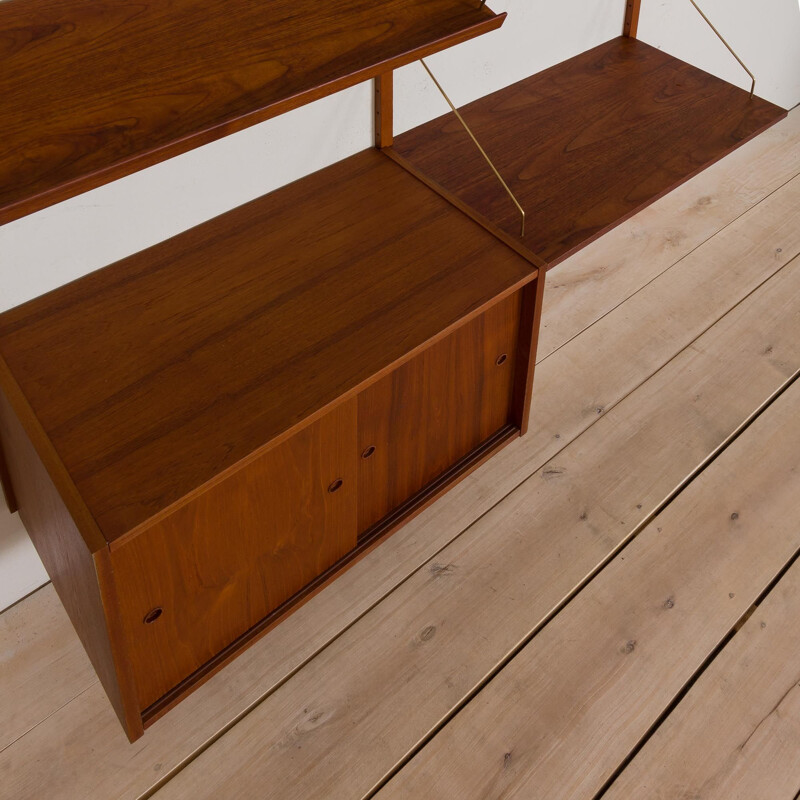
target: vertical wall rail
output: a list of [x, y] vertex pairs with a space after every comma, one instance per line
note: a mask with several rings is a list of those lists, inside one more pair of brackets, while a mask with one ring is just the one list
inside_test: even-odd
[[626, 37], [636, 38], [638, 30], [638, 26], [641, 0], [627, 0], [626, 11], [623, 33]]
[[390, 71], [377, 76], [374, 80], [375, 98], [375, 143], [377, 148], [381, 149], [389, 147], [393, 144], [393, 72]]

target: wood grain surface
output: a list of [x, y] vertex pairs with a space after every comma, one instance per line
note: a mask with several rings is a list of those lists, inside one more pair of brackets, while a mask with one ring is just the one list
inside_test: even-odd
[[623, 29], [623, 35], [634, 38], [637, 36], [641, 5], [641, 0], [627, 0], [626, 5]]
[[[786, 112], [735, 87], [635, 39], [622, 36], [463, 107], [462, 114], [527, 212], [526, 236], [520, 241], [551, 267], [783, 117]], [[413, 165], [512, 235], [519, 238], [519, 214], [453, 115], [449, 114], [396, 137], [393, 148]]]
[[393, 72], [389, 71], [381, 74], [374, 79], [375, 144], [377, 148], [383, 148], [391, 146], [393, 139], [393, 112], [394, 108], [393, 95]]
[[547, 311], [542, 324], [537, 352], [539, 359], [544, 359], [568, 341], [590, 327], [608, 311], [636, 293], [681, 259], [691, 258], [694, 250], [702, 248], [729, 225], [746, 232], [749, 223], [748, 212], [761, 201], [769, 209], [749, 236], [752, 247], [771, 217], [774, 221], [781, 212], [768, 197], [800, 173], [800, 112], [799, 108], [785, 119], [654, 203], [574, 255], [559, 269], [548, 274], [545, 301]]
[[[358, 457], [356, 447], [356, 399], [349, 400], [113, 552], [111, 558], [120, 598], [120, 610], [141, 705], [145, 709], [353, 549], [357, 538]], [[158, 617], [150, 622], [147, 615], [158, 609]]]
[[358, 429], [360, 461], [358, 503], [359, 532], [365, 531], [510, 422], [521, 305], [521, 293], [515, 293], [368, 388], [358, 397]]
[[[596, 796], [668, 707], [781, 572], [800, 552], [800, 530], [795, 519], [800, 481], [800, 383], [795, 382], [700, 475], [647, 528], [538, 635], [502, 671], [377, 797], [381, 800], [412, 797], [482, 799], [489, 797], [532, 800], [577, 800]], [[713, 796], [706, 784], [696, 795], [676, 774], [677, 781], [650, 792], [637, 790], [617, 795], [626, 798], [708, 798]], [[772, 283], [800, 286], [800, 262], [791, 275], [779, 276]], [[715, 744], [696, 741], [697, 760], [706, 760]], [[783, 692], [796, 687], [797, 662], [792, 678], [782, 677]], [[800, 312], [796, 304], [789, 315], [797, 332]], [[793, 790], [783, 798], [793, 798], [799, 783], [794, 759]], [[775, 795], [757, 791], [743, 797], [762, 800]]]
[[530, 424], [530, 414], [533, 397], [533, 384], [535, 373], [542, 316], [544, 312], [544, 300], [546, 284], [546, 271], [541, 269], [535, 282], [527, 285], [522, 290], [521, 306], [516, 364], [514, 379], [512, 419], [519, 428], [522, 436], [527, 434]]
[[308, 424], [335, 400], [362, 387], [401, 360], [537, 275], [534, 267], [380, 153], [369, 150], [0, 316], [0, 351], [108, 541], [115, 540], [301, 423]]
[[268, 4], [237, 0], [201, 3], [191, 0], [99, 3], [94, 0], [7, 0], [0, 4], [0, 117], [4, 122], [0, 147], [0, 224], [140, 169], [416, 59], [499, 27], [505, 19], [475, 0], [301, 0], [271, 0]]
[[8, 511], [12, 514], [18, 510], [18, 506], [12, 483], [7, 460], [4, 453], [2, 438], [0, 436], [0, 486]]
[[92, 553], [87, 547], [47, 470], [4, 395], [0, 391], [0, 437], [9, 451], [9, 468], [22, 520], [99, 678], [123, 726], [134, 736], [142, 733], [142, 725], [124, 645], [118, 638], [118, 629], [108, 630], [106, 623], [106, 588], [101, 584], [109, 577], [95, 559], [108, 556], [107, 549]]

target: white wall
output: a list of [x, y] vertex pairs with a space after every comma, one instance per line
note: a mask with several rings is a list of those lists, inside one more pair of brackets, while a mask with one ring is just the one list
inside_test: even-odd
[[[757, 95], [788, 109], [800, 103], [800, 0], [697, 0], [700, 6], [755, 76]], [[750, 89], [750, 79], [687, 0], [643, 0], [638, 36], [645, 41], [743, 88]]]
[[[372, 92], [370, 84], [363, 84], [9, 224], [0, 228], [0, 312], [153, 244], [308, 173], [372, 145]], [[625, 0], [567, 0], [547, 4], [524, 0], [496, 0], [491, 7], [510, 12], [505, 25], [498, 31], [429, 58], [430, 65], [457, 104], [464, 104], [620, 34]], [[758, 94], [787, 107], [800, 103], [800, 12], [796, 0], [702, 0], [702, 5], [759, 78]], [[747, 85], [746, 78], [686, 0], [643, 0], [639, 37], [741, 86]], [[47, 580], [17, 516], [9, 515], [0, 500], [0, 610]], [[395, 73], [396, 130], [400, 132], [444, 113], [448, 109], [419, 65], [412, 65]]]

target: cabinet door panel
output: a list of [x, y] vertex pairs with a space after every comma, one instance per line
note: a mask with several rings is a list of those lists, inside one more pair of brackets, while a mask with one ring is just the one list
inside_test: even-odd
[[351, 550], [356, 544], [357, 505], [356, 400], [351, 400], [225, 479], [115, 551], [111, 557], [119, 593], [123, 625], [128, 636], [141, 707], [148, 707]]
[[358, 400], [359, 447], [362, 455], [359, 474], [359, 529], [362, 533], [415, 494], [487, 439], [510, 422], [522, 295], [517, 293], [494, 306], [362, 392]]

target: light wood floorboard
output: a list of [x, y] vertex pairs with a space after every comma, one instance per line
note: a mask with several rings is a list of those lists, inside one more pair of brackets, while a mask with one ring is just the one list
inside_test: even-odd
[[0, 752], [44, 719], [84, 692], [97, 681], [89, 660], [51, 585], [36, 592], [0, 614]]
[[[678, 706], [604, 796], [602, 800], [666, 800], [670, 798], [701, 798], [705, 800], [794, 800], [800, 788], [800, 562], [796, 562], [701, 677]], [[785, 523], [797, 525], [798, 501], [796, 497], [786, 511]], [[788, 428], [795, 433], [800, 417], [788, 420]], [[786, 481], [786, 476], [777, 475], [777, 480]]]
[[[533, 432], [506, 450], [394, 537], [288, 620], [151, 729], [143, 740], [129, 746], [98, 684], [74, 703], [60, 709], [0, 756], [0, 771], [12, 773], [15, 797], [38, 797], [42, 791], [58, 797], [71, 790], [83, 797], [138, 797], [188, 760], [213, 737], [259, 701], [386, 594], [573, 439], [596, 423], [610, 408], [784, 264], [791, 255], [800, 251], [800, 232], [793, 223], [800, 198], [800, 180], [791, 181], [752, 211], [753, 221], [744, 217], [667, 273], [539, 365]], [[63, 776], [72, 763], [94, 757], [96, 769], [75, 774], [74, 783], [64, 783]], [[748, 229], [759, 231], [754, 244]], [[608, 351], [608, 360], [597, 356]]]

